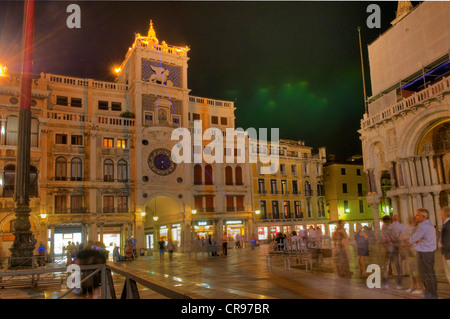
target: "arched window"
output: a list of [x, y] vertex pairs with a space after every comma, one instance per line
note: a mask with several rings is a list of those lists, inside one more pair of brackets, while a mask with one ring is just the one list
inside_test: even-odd
[[38, 195], [38, 175], [37, 168], [33, 166], [30, 166], [30, 173], [29, 192], [29, 196], [32, 197], [37, 197]]
[[243, 185], [242, 176], [242, 168], [239, 166], [238, 165], [235, 169], [235, 179], [236, 185]]
[[65, 158], [63, 157], [57, 157], [55, 163], [55, 180], [66, 180], [67, 174], [67, 162]]
[[304, 185], [305, 195], [306, 196], [312, 196], [312, 191], [310, 183], [307, 180]]
[[194, 185], [201, 185], [202, 183], [202, 168], [200, 164], [196, 164], [194, 167]]
[[106, 159], [104, 162], [103, 169], [104, 167], [104, 181], [114, 181], [114, 162], [110, 159]]
[[71, 164], [71, 180], [81, 181], [82, 179], [82, 161], [80, 158], [76, 157], [72, 159]]
[[126, 161], [124, 160], [119, 160], [118, 165], [117, 163], [118, 169], [118, 173], [117, 171], [118, 177], [118, 181], [124, 182], [128, 181], [128, 166]]
[[11, 115], [7, 117], [6, 124], [6, 137], [5, 142], [6, 140], [6, 145], [17, 145], [18, 137], [18, 123], [19, 125], [18, 117], [14, 115]]
[[3, 197], [13, 197], [14, 193], [15, 183], [15, 165], [11, 164], [5, 166], [4, 170], [3, 183]]
[[324, 191], [324, 187], [322, 182], [318, 182], [317, 185], [317, 195], [320, 196], [325, 196]]
[[211, 185], [213, 184], [213, 180], [212, 175], [213, 177], [212, 166], [210, 165], [206, 165], [205, 168], [205, 184], [207, 185]]
[[228, 185], [233, 185], [233, 177], [232, 168], [231, 166], [227, 166], [225, 169], [225, 184]]
[[[3, 183], [3, 197], [13, 197], [15, 189], [15, 164], [10, 164], [5, 166], [4, 170]], [[33, 166], [30, 166], [29, 190], [29, 197], [38, 197], [38, 185], [37, 181], [38, 179], [37, 168]]]

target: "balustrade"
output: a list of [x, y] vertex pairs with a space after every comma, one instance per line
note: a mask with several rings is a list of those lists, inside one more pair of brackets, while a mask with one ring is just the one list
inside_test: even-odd
[[450, 90], [450, 77], [447, 77], [432, 85], [400, 101], [378, 113], [364, 120], [361, 120], [361, 128], [366, 129], [383, 121], [387, 120], [404, 111], [418, 105], [423, 104], [427, 100], [434, 98]]

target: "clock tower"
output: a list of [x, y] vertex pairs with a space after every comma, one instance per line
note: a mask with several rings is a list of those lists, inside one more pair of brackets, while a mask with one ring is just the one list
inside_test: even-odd
[[[120, 67], [116, 69], [118, 82], [128, 84], [129, 111], [136, 116], [136, 135], [132, 137], [131, 172], [135, 207], [137, 213], [146, 213], [141, 227], [146, 230], [153, 228], [155, 235], [158, 227], [165, 226], [169, 231], [167, 237], [155, 236], [154, 240], [163, 239], [173, 239], [170, 231], [172, 225], [184, 219], [185, 211], [190, 210], [190, 194], [192, 182], [190, 164], [175, 164], [171, 158], [171, 151], [176, 142], [171, 140], [172, 130], [182, 127], [188, 127], [188, 107], [190, 91], [187, 87], [188, 47], [175, 46], [169, 45], [164, 41], [158, 40], [152, 20], [147, 35], [136, 34], [134, 42], [126, 54], [125, 58]], [[181, 231], [186, 226], [180, 225]], [[179, 238], [179, 242], [184, 240]]]

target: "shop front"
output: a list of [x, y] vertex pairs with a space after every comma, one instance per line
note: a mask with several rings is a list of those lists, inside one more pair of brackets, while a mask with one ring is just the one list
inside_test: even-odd
[[194, 221], [194, 238], [198, 237], [201, 239], [203, 238], [207, 239], [209, 235], [213, 236], [214, 234], [214, 224], [213, 220], [198, 220]]
[[82, 243], [82, 229], [81, 225], [77, 226], [56, 226], [54, 232], [53, 240], [54, 244], [54, 252], [55, 256], [60, 256], [64, 254], [66, 248], [69, 244], [73, 244]]
[[174, 244], [177, 248], [181, 247], [182, 242], [182, 238], [181, 223], [171, 224], [171, 238]]
[[119, 227], [112, 227], [105, 226], [102, 230], [102, 241], [106, 248], [109, 252], [109, 257], [112, 258], [113, 254], [114, 246], [121, 247], [122, 240], [121, 235], [121, 228]]
[[243, 238], [241, 237], [245, 238], [247, 235], [245, 231], [245, 227], [244, 223], [242, 219], [229, 219], [224, 221], [224, 230], [222, 231], [226, 232], [228, 238], [233, 238], [235, 241], [237, 236]]

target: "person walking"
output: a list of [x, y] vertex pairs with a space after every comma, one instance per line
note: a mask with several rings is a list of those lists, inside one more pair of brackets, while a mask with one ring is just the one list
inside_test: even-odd
[[169, 259], [171, 260], [173, 256], [173, 253], [175, 249], [174, 243], [173, 243], [172, 239], [169, 239], [167, 247], [167, 250], [169, 254]]
[[344, 227], [344, 222], [339, 219], [336, 229], [333, 233], [331, 238], [334, 242], [333, 256], [335, 272], [336, 275], [341, 278], [351, 278], [352, 274], [350, 270], [349, 249], [349, 242], [347, 233]]
[[397, 272], [399, 272], [399, 276], [403, 276], [403, 271], [404, 267], [403, 266], [405, 262], [400, 254], [399, 245], [399, 239], [405, 227], [404, 225], [400, 223], [400, 217], [396, 214], [395, 213], [392, 217], [392, 222], [389, 227], [395, 240], [396, 250], [398, 255], [397, 257], [399, 260], [399, 267], [392, 267], [392, 273], [395, 277], [397, 274]]
[[164, 260], [165, 246], [165, 242], [162, 238], [158, 243], [159, 247], [160, 259], [160, 261], [163, 261]]
[[224, 232], [223, 235], [222, 244], [222, 248], [223, 256], [227, 256], [228, 244], [228, 237], [226, 232]]
[[391, 228], [391, 217], [387, 215], [382, 218], [383, 225], [381, 231], [381, 235], [382, 243], [386, 251], [385, 260], [383, 268], [383, 285], [385, 289], [389, 287], [388, 280], [390, 267], [395, 268], [396, 285], [396, 289], [402, 289], [402, 279], [400, 267], [399, 256], [399, 240], [400, 234]]
[[356, 231], [355, 236], [354, 236], [357, 247], [358, 257], [358, 263], [360, 268], [361, 276], [367, 277], [368, 276], [365, 265], [365, 257], [370, 255], [369, 254], [369, 240], [368, 235], [367, 235], [362, 227], [360, 223], [356, 224]]
[[417, 252], [413, 247], [410, 241], [411, 235], [415, 232], [416, 228], [416, 224], [414, 220], [414, 216], [411, 216], [408, 220], [403, 231], [400, 236], [400, 255], [402, 259], [406, 261], [406, 266], [407, 272], [410, 277], [411, 283], [408, 291], [414, 294], [424, 294], [424, 288], [418, 271], [417, 260]]
[[440, 212], [440, 216], [443, 222], [440, 241], [441, 250], [443, 258], [444, 264], [444, 268], [447, 279], [450, 285], [450, 206], [442, 208]]
[[416, 231], [412, 234], [410, 239], [411, 243], [417, 252], [418, 263], [418, 267], [421, 278], [425, 288], [425, 293], [424, 295], [425, 299], [438, 299], [437, 290], [437, 280], [434, 268], [435, 261], [436, 241], [436, 231], [429, 219], [429, 214], [428, 210], [424, 208], [421, 208], [415, 211], [415, 220], [418, 224]]

